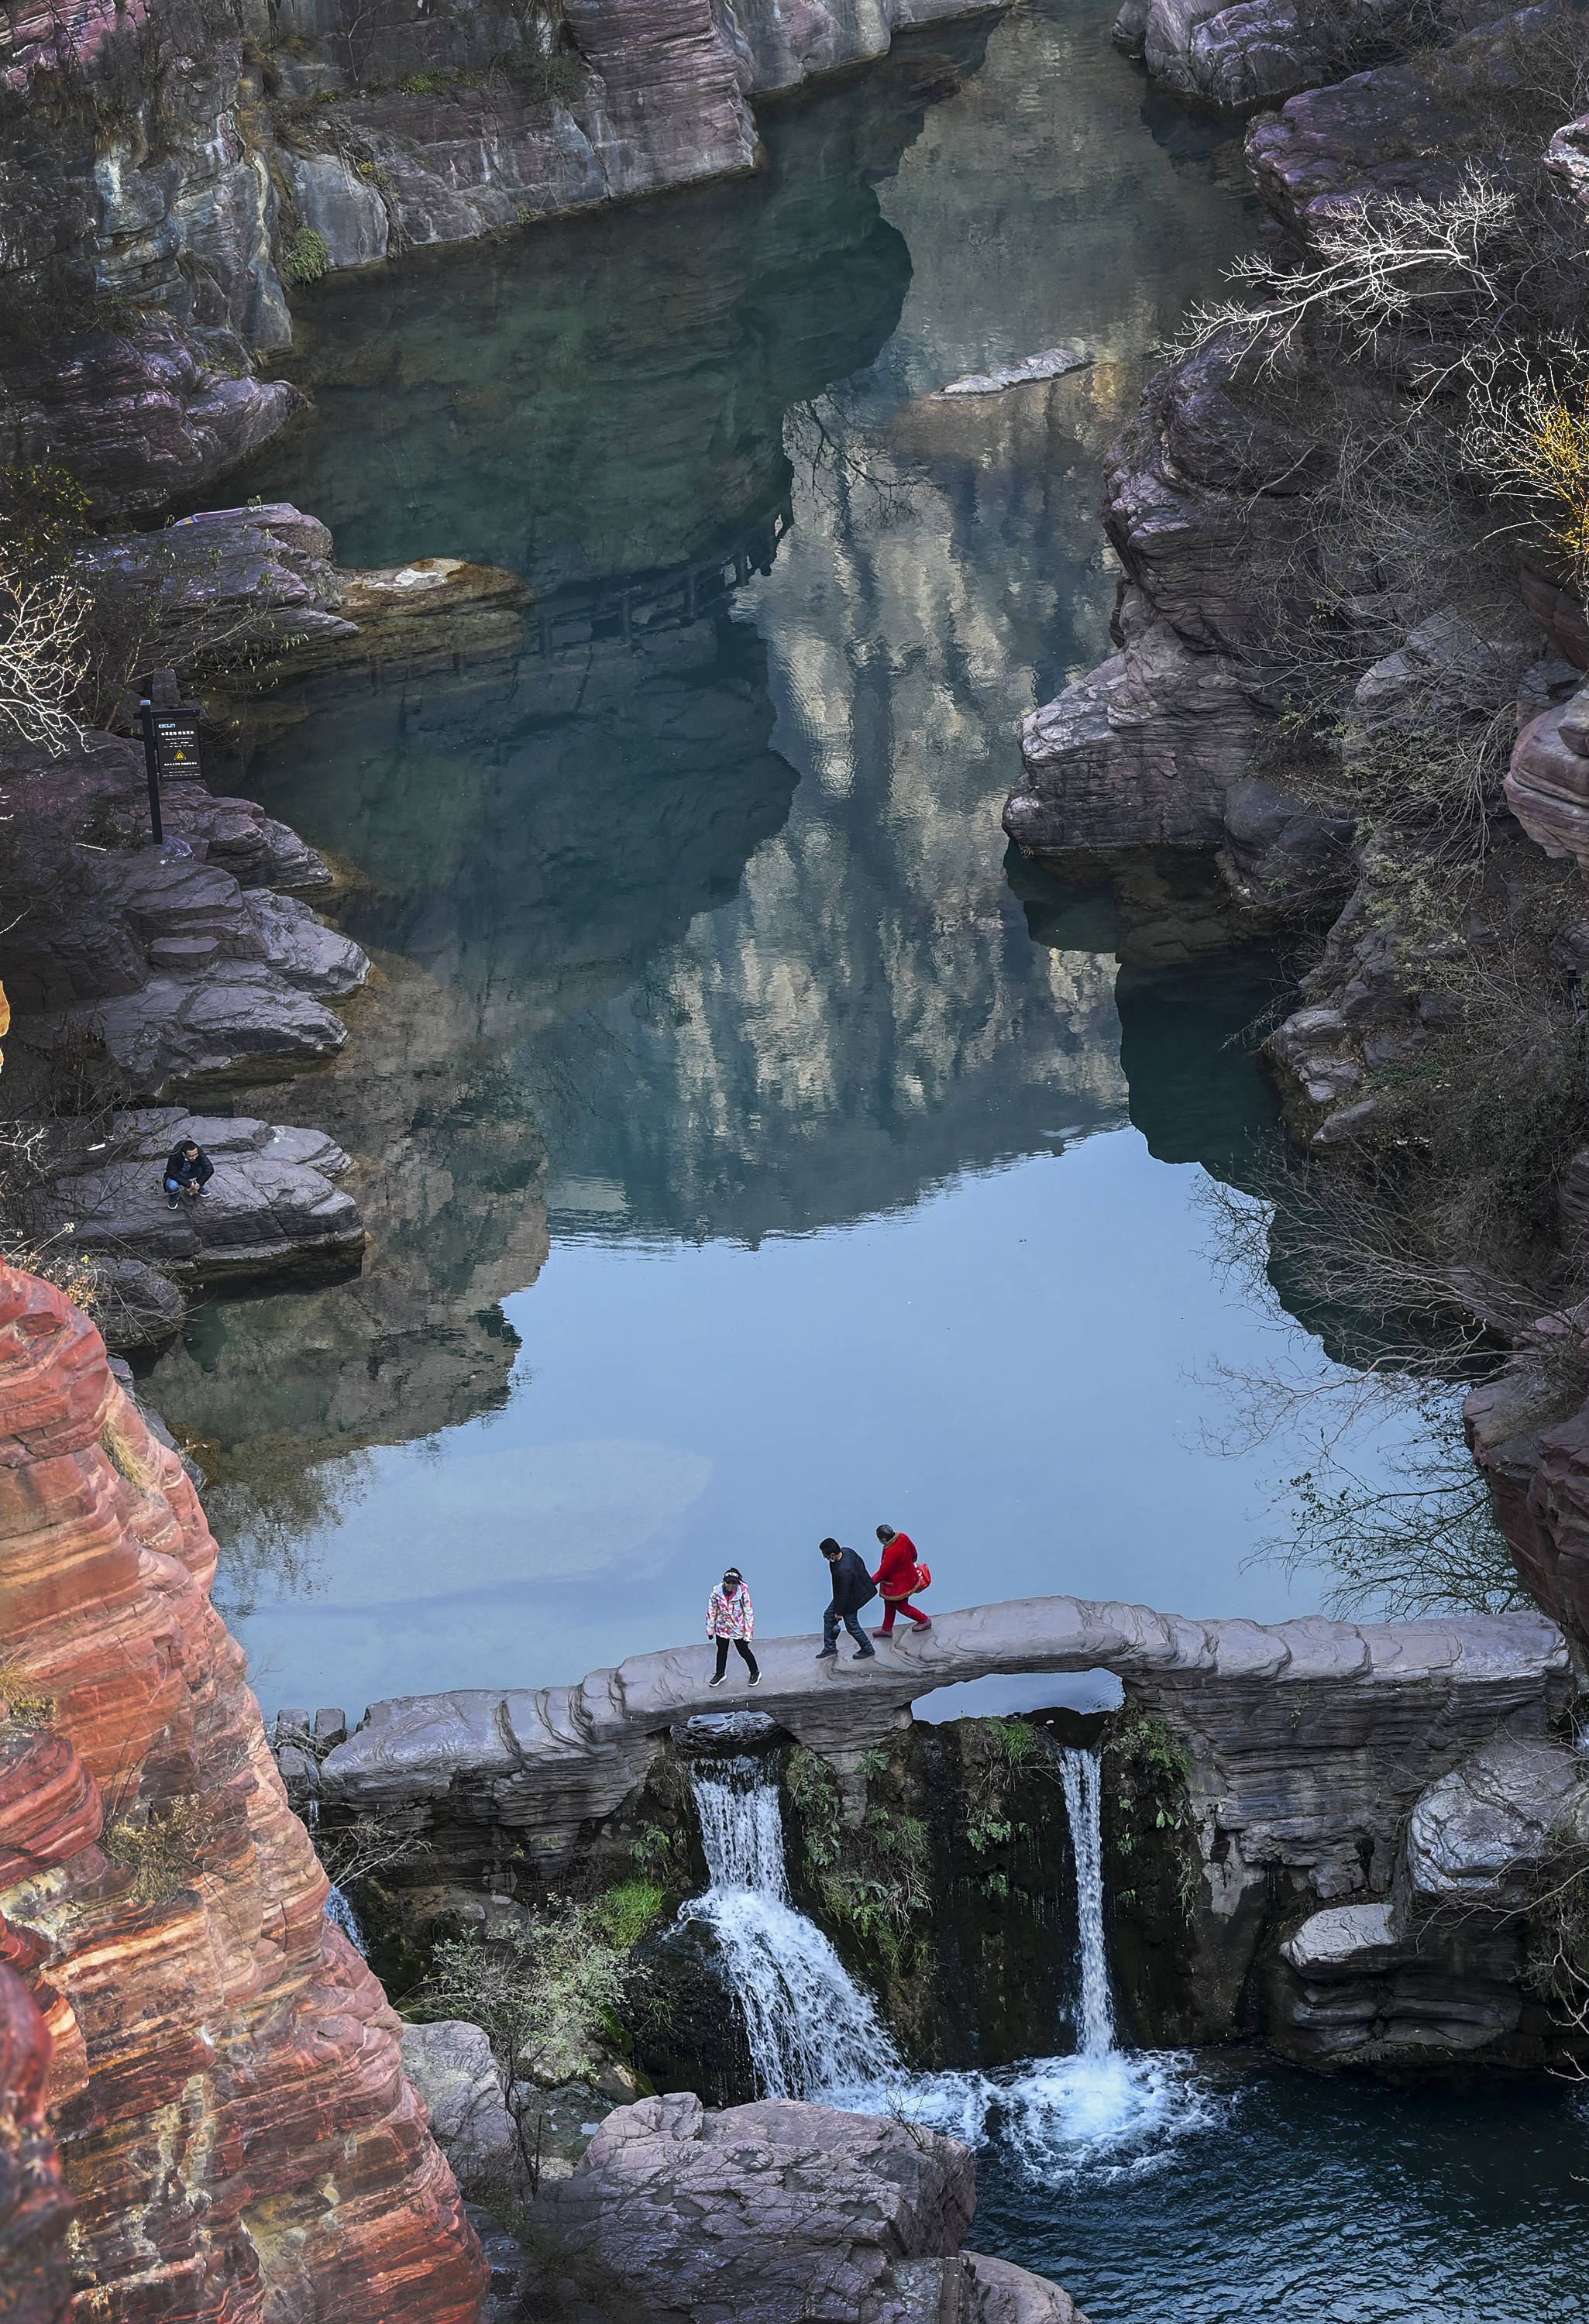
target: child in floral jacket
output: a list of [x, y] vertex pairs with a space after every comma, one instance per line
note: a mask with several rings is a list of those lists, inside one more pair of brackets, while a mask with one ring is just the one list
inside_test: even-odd
[[729, 1644], [731, 1640], [749, 1670], [749, 1684], [753, 1687], [760, 1683], [760, 1670], [749, 1642], [753, 1633], [753, 1614], [750, 1593], [738, 1569], [731, 1566], [725, 1572], [721, 1586], [710, 1592], [706, 1634], [716, 1644], [716, 1668], [708, 1684], [715, 1687], [724, 1683]]

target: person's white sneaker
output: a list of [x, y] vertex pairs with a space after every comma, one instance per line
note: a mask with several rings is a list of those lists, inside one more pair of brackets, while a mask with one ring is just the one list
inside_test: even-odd
[[719, 1674], [711, 1677], [708, 1681], [708, 1685], [715, 1688], [723, 1684], [725, 1679], [725, 1674]]

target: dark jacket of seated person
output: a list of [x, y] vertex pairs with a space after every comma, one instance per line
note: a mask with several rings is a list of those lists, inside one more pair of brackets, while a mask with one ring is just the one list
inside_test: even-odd
[[190, 1141], [184, 1141], [172, 1148], [165, 1167], [164, 1177], [168, 1191], [174, 1185], [184, 1190], [192, 1185], [202, 1188], [214, 1175], [215, 1166], [202, 1148]]

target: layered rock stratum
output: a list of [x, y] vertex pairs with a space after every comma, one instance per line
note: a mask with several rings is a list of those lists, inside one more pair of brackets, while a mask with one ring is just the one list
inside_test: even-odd
[[51, 1284], [0, 1268], [0, 1914], [24, 1942], [25, 1978], [52, 2034], [46, 2118], [77, 2208], [70, 2259], [75, 2310], [118, 2324], [178, 2324], [178, 2319], [386, 2319], [400, 2314], [474, 2324], [485, 2272], [451, 2175], [401, 2070], [397, 2022], [372, 1974], [323, 1911], [328, 1883], [276, 1775], [238, 1649], [208, 1601], [217, 1553], [188, 1477], [112, 1376], [98, 1333]]

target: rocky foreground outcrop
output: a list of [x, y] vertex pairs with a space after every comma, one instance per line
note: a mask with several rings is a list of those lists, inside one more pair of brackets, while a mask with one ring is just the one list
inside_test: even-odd
[[484, 2267], [453, 2180], [400, 2068], [397, 2022], [370, 1973], [323, 1911], [328, 1885], [277, 1778], [237, 1649], [208, 1602], [216, 1549], [180, 1461], [152, 1437], [110, 1372], [98, 1335], [51, 1285], [0, 1268], [0, 1914], [27, 1946], [23, 1973], [53, 2034], [47, 2116], [77, 2208], [70, 2260], [77, 2306], [114, 2324], [171, 2324], [174, 2319], [388, 2320], [399, 2313], [472, 2324], [484, 2292]]
[[975, 2211], [975, 2176], [970, 2154], [958, 2141], [932, 2130], [796, 2101], [772, 2099], [707, 2114], [693, 2094], [648, 2098], [608, 2115], [570, 2177], [555, 2184], [544, 2206], [547, 2260], [598, 2297], [614, 2324], [667, 2312], [697, 2324], [729, 2324], [753, 2317], [758, 2324], [1086, 2324], [1062, 2289], [1018, 2267], [960, 2249]]

